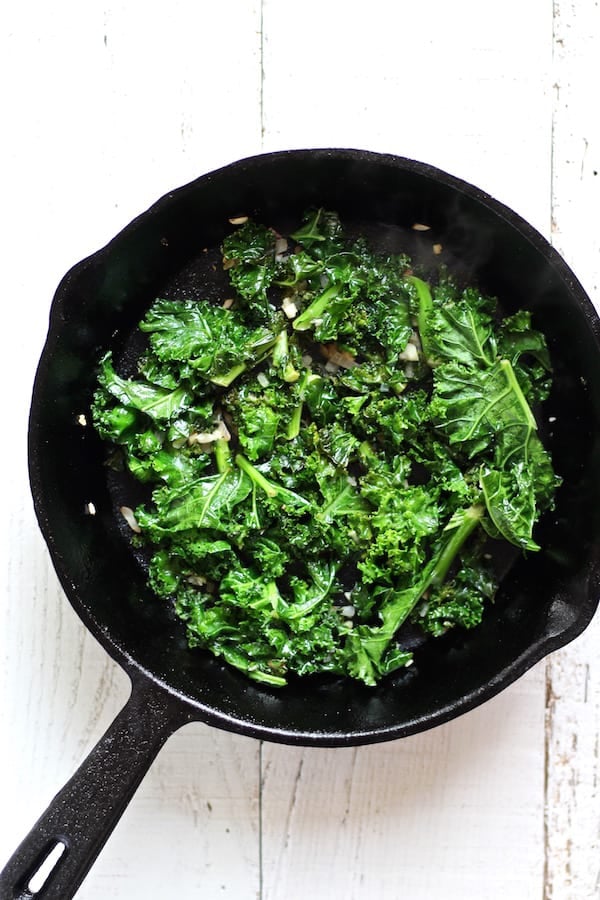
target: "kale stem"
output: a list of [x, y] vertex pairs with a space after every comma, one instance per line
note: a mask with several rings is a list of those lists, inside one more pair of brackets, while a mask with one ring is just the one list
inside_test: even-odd
[[219, 438], [215, 443], [214, 451], [215, 453], [215, 461], [218, 473], [222, 474], [230, 470], [231, 466], [231, 456], [228, 442], [223, 438]]
[[292, 383], [298, 380], [300, 374], [294, 367], [289, 358], [289, 351], [288, 332], [284, 328], [277, 337], [273, 348], [272, 359], [273, 365], [281, 369], [284, 381]]
[[270, 481], [243, 456], [238, 453], [235, 457], [235, 462], [237, 466], [249, 476], [253, 483], [266, 493], [268, 497], [272, 499], [277, 497], [284, 509], [291, 504], [294, 508], [305, 510], [311, 506], [311, 502], [300, 495], [276, 483]]
[[240, 363], [222, 375], [217, 375], [210, 377], [210, 381], [215, 384], [220, 386], [227, 387], [242, 373], [247, 369], [247, 363]]
[[438, 586], [443, 582], [456, 556], [469, 536], [478, 524], [483, 514], [484, 508], [482, 504], [476, 504], [465, 510], [461, 524], [453, 531], [448, 541], [437, 558], [435, 563], [429, 575], [425, 589], [431, 585]]
[[433, 310], [433, 301], [429, 285], [421, 279], [415, 276], [409, 276], [408, 281], [413, 284], [416, 290], [418, 302], [418, 308], [417, 323], [421, 345], [427, 364], [431, 366], [433, 363], [431, 349], [429, 342], [428, 329], [429, 319]]
[[517, 379], [513, 368], [509, 360], [503, 358], [500, 362], [500, 366], [507, 381], [509, 386], [514, 393], [527, 419], [528, 426], [533, 430], [537, 430], [537, 424], [530, 407], [525, 397]]
[[386, 641], [381, 646], [380, 657], [396, 632], [408, 617], [430, 586], [439, 586], [444, 580], [455, 558], [467, 539], [478, 524], [484, 512], [484, 505], [475, 504], [463, 511], [462, 520], [453, 532], [438, 556], [432, 558], [424, 570], [420, 581], [415, 584], [413, 588], [395, 594], [392, 590], [389, 603], [383, 603], [380, 613], [383, 623], [377, 634]]
[[271, 499], [277, 495], [277, 489], [242, 455], [238, 453], [235, 457], [235, 464], [250, 477], [254, 484], [261, 488]]
[[272, 360], [274, 366], [285, 364], [287, 362], [288, 354], [288, 334], [285, 328], [278, 334], [273, 347]]
[[320, 318], [327, 308], [331, 300], [338, 296], [341, 291], [341, 285], [335, 284], [329, 287], [320, 295], [294, 320], [293, 325], [294, 330], [299, 331], [304, 331], [309, 329], [313, 324], [315, 319]]
[[285, 368], [283, 374], [284, 381], [288, 383], [293, 383], [299, 379], [300, 374], [294, 367], [292, 363], [289, 360]]
[[303, 401], [300, 401], [294, 409], [288, 423], [286, 436], [288, 440], [292, 440], [297, 437], [300, 431], [303, 408]]
[[299, 401], [293, 411], [287, 426], [286, 436], [288, 440], [292, 440], [297, 437], [300, 431], [304, 402], [305, 391], [309, 380], [310, 370], [306, 369], [298, 386]]

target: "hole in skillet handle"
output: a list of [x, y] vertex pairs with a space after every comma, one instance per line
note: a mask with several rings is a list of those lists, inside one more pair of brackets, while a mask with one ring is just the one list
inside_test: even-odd
[[62, 858], [68, 848], [66, 843], [62, 840], [56, 840], [54, 844], [50, 843], [46, 850], [41, 854], [39, 859], [33, 872], [28, 873], [26, 877], [27, 883], [26, 889], [18, 894], [19, 900], [30, 900], [28, 898], [43, 897], [44, 888], [59, 865]]

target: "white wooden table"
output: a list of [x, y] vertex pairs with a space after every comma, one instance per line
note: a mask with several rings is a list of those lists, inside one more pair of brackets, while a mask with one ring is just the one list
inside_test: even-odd
[[[26, 428], [30, 391], [55, 286], [69, 266], [96, 249], [165, 191], [232, 160], [269, 149], [320, 146], [362, 147], [422, 159], [475, 183], [520, 213], [554, 242], [598, 305], [600, 269], [600, 12], [598, 0], [510, 0], [501, 3], [371, 0], [367, 5], [316, 0], [298, 4], [261, 0], [94, 2], [25, 0], [5, 8], [0, 37], [3, 103], [1, 151], [2, 306], [2, 590], [0, 607], [0, 859], [2, 863], [126, 701], [127, 679], [86, 632], [59, 589], [34, 519], [26, 472]], [[599, 618], [578, 641], [541, 663], [507, 691], [474, 712], [432, 732], [384, 745], [348, 750], [305, 750], [264, 744], [194, 723], [177, 733], [167, 744], [79, 893], [82, 900], [233, 897], [237, 900], [380, 900], [476, 897], [480, 900], [585, 900], [600, 897], [600, 800], [597, 783], [600, 710]]]

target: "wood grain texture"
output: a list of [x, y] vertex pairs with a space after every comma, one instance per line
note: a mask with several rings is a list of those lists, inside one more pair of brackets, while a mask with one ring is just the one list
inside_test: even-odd
[[[597, 649], [600, 636], [600, 621], [596, 617], [585, 634], [570, 646], [552, 655], [547, 662], [547, 737], [546, 872], [545, 897], [549, 900], [594, 900], [600, 896], [600, 679]], [[598, 309], [600, 305], [600, 243], [598, 239], [597, 218], [600, 201], [600, 120], [592, 111], [592, 100], [600, 89], [600, 68], [598, 64], [598, 36], [600, 32], [600, 5], [593, 0], [577, 3], [564, 0], [555, 3], [553, 85], [554, 89], [552, 241], [573, 268]]]
[[332, 751], [263, 747], [263, 845], [265, 900], [283, 897], [298, 900], [307, 896], [391, 900], [406, 895], [416, 900], [443, 897], [527, 900], [539, 894], [541, 878], [543, 768], [540, 764], [539, 745], [543, 700], [541, 696], [542, 670], [538, 668], [503, 694], [477, 710], [431, 732], [383, 745]]
[[[203, 7], [189, 0], [165, 4], [106, 0], [101, 4], [32, 0], [8, 9], [0, 39], [0, 69], [3, 85], [2, 199], [3, 291], [11, 312], [1, 331], [0, 378], [3, 408], [11, 410], [3, 448], [4, 494], [1, 510], [0, 711], [4, 739], [0, 746], [0, 864], [126, 701], [128, 681], [78, 621], [57, 584], [36, 526], [27, 484], [26, 433], [29, 398], [53, 292], [66, 269], [105, 242], [161, 194], [219, 165], [259, 151], [299, 146], [358, 146], [422, 159], [479, 185], [549, 234], [596, 299], [600, 267], [595, 222], [599, 205], [597, 91], [598, 3], [593, 0], [509, 0], [495, 7], [472, 0], [427, 4], [373, 0], [365, 7], [307, 0], [300, 11], [273, 0], [229, 0]], [[306, 750], [267, 745], [193, 724], [169, 740], [78, 895], [83, 899], [229, 896], [241, 900], [337, 900], [454, 898], [580, 900], [598, 897], [598, 769], [600, 673], [593, 659], [598, 623], [583, 637], [483, 707], [430, 733], [386, 745], [348, 750]]]
[[[263, 753], [263, 879], [265, 900], [306, 895], [394, 900], [402, 893], [418, 900], [438, 896], [523, 900], [540, 895], [543, 878], [543, 757], [541, 751], [543, 722], [542, 669], [537, 669], [521, 684], [478, 712], [440, 730], [389, 746], [322, 753], [265, 746]], [[548, 81], [551, 58], [552, 13], [546, 3], [512, 4], [495, 9], [464, 3], [462, 20], [470, 27], [456, 31], [457, 6], [413, 7], [376, 0], [364, 11], [349, 9], [340, 22], [335, 5], [308, 1], [305, 17], [291, 21], [282, 4], [266, 0], [263, 14], [265, 83], [263, 90], [264, 144], [268, 150], [285, 144], [362, 146], [422, 159], [475, 182], [515, 208], [548, 234], [550, 223], [551, 103]], [[309, 115], [299, 116], [294, 87], [301, 82], [303, 95], [312, 98]]]
[[338, 3], [319, 0], [305, 0], [302, 16], [291, 17], [285, 4], [272, 0], [264, 0], [264, 141], [266, 150], [289, 146], [355, 146], [395, 153], [428, 162], [474, 183], [517, 210], [543, 231], [548, 232], [550, 193], [551, 92], [548, 78], [551, 64], [552, 10], [547, 0], [509, 1], [499, 4], [482, 4], [474, 0], [452, 3], [412, 4], [390, 0], [370, 0], [368, 7], [348, 7], [340, 17]]
[[[0, 854], [3, 862], [115, 715], [127, 696], [127, 679], [84, 630], [59, 589], [36, 526], [26, 479], [26, 430], [31, 385], [45, 333], [50, 302], [58, 281], [71, 265], [98, 248], [164, 192], [236, 157], [260, 148], [260, 9], [256, 3], [216, 4], [207, 23], [191, 1], [168, 5], [113, 2], [88, 9], [70, 0], [60, 0], [51, 10], [39, 1], [12, 8], [5, 24], [0, 55], [7, 95], [5, 124], [15, 140], [3, 144], [3, 245], [5, 252], [4, 298], [10, 301], [10, 319], [2, 325], [2, 399], [10, 410], [10, 435], [5, 433], [2, 549], [6, 552], [0, 611], [0, 715], [2, 720]], [[200, 889], [209, 897], [230, 896], [253, 900], [259, 889], [258, 793], [259, 789], [258, 745], [253, 741], [195, 725], [182, 730], [167, 745], [79, 893], [83, 900], [112, 897], [194, 896]]]

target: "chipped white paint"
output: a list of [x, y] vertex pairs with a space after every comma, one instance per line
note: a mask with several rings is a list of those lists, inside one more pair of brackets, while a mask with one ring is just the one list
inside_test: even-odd
[[540, 724], [543, 704], [541, 671], [534, 671], [513, 688], [476, 711], [434, 731], [391, 744], [333, 751], [286, 749], [266, 745], [263, 750], [263, 843], [265, 900], [289, 897], [298, 900], [305, 896], [361, 899], [410, 897], [416, 900], [443, 897], [529, 898], [538, 895], [542, 876], [542, 835], [543, 777], [540, 749]]
[[[600, 639], [600, 621], [597, 617], [581, 638], [549, 659], [547, 665], [547, 731], [546, 900], [596, 900], [600, 895], [600, 671], [597, 649]], [[593, 113], [594, 99], [600, 91], [600, 67], [598, 63], [598, 39], [600, 35], [600, 6], [596, 0], [560, 0], [555, 4], [553, 86], [554, 92], [552, 240], [554, 244], [572, 266], [596, 305], [600, 310], [600, 241], [597, 224], [600, 201], [600, 119]]]
[[[598, 3], [593, 0], [509, 0], [496, 6], [467, 0], [421, 5], [374, 0], [365, 7], [307, 0], [300, 8], [272, 0], [230, 0], [205, 6], [186, 0], [165, 4], [107, 0], [102, 4], [33, 0], [7, 10], [0, 39], [0, 61], [5, 89], [2, 153], [3, 328], [0, 358], [3, 419], [2, 594], [0, 605], [0, 796], [0, 865], [108, 724], [127, 696], [126, 679], [79, 623], [57, 585], [31, 511], [26, 470], [26, 426], [30, 390], [54, 288], [71, 264], [96, 249], [160, 194], [216, 166], [263, 149], [298, 146], [358, 146], [420, 158], [479, 184], [549, 234], [557, 245], [596, 298], [600, 274], [596, 220], [600, 202], [597, 47], [600, 34]], [[596, 623], [584, 638], [539, 666], [505, 693], [462, 719], [403, 742], [350, 750], [307, 750], [260, 744], [196, 724], [183, 729], [166, 745], [78, 895], [84, 899], [221, 896], [247, 900], [396, 897], [574, 900], [598, 897], [600, 807], [597, 795], [600, 671], [595, 662]]]

